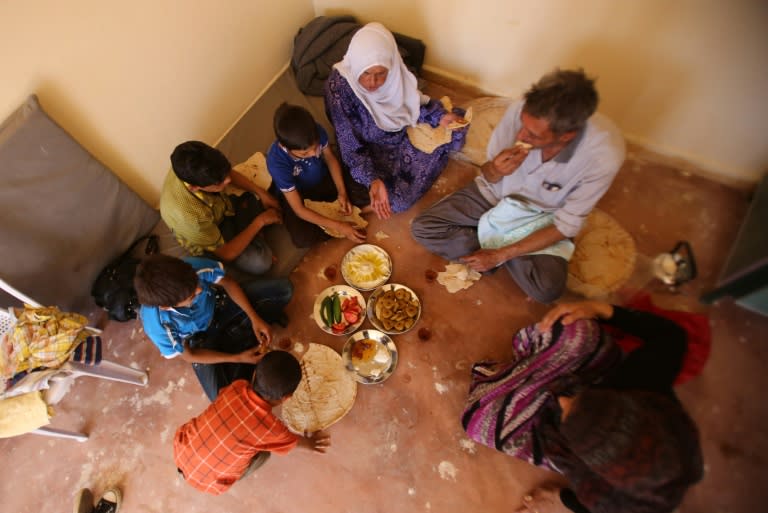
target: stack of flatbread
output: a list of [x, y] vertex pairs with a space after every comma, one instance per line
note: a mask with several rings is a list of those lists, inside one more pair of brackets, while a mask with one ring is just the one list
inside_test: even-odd
[[[307, 208], [328, 218], [351, 223], [357, 228], [362, 229], [366, 227], [369, 223], [359, 215], [361, 211], [357, 206], [352, 206], [352, 213], [349, 215], [342, 214], [340, 205], [338, 201], [330, 202], [322, 202], [305, 199], [304, 204]], [[334, 230], [323, 228], [325, 232], [333, 237], [340, 238], [344, 238], [344, 235]]]
[[[414, 126], [406, 127], [407, 134], [413, 146], [422, 152], [430, 154], [434, 152], [436, 148], [450, 142], [452, 138], [452, 131], [469, 125], [472, 119], [472, 109], [468, 108], [462, 120], [452, 122], [446, 127], [433, 127], [427, 123], [421, 123]], [[444, 97], [440, 100], [447, 112], [452, 112], [453, 106], [449, 97]]]
[[307, 351], [301, 359], [302, 379], [293, 395], [282, 404], [281, 418], [290, 430], [299, 434], [315, 432], [326, 428], [339, 420], [350, 411], [356, 398], [357, 382], [345, 368], [341, 356], [329, 347], [311, 342]]
[[473, 285], [476, 281], [480, 279], [482, 275], [478, 272], [461, 263], [453, 263], [446, 265], [446, 271], [438, 273], [437, 282], [445, 286], [450, 293], [455, 293], [461, 290], [467, 289]]

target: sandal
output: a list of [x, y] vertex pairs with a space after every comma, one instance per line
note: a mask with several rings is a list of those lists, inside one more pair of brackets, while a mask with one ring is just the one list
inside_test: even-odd
[[118, 513], [122, 499], [120, 490], [116, 488], [108, 488], [103, 494], [93, 510], [93, 513]]
[[73, 513], [92, 513], [94, 505], [93, 496], [91, 491], [87, 488], [82, 488], [76, 496], [73, 509]]

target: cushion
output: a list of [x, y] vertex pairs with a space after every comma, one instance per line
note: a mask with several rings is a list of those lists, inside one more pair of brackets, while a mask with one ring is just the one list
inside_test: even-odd
[[[265, 190], [269, 190], [272, 182], [272, 178], [268, 170], [265, 155], [261, 152], [257, 152], [252, 155], [246, 161], [234, 166], [233, 169], [246, 177], [257, 186]], [[237, 194], [239, 197], [244, 191], [229, 184], [225, 192], [228, 194]]]
[[463, 148], [456, 156], [469, 161], [478, 166], [482, 166], [487, 160], [487, 147], [492, 133], [513, 100], [505, 97], [480, 97], [470, 101], [463, 107], [472, 112], [472, 120], [466, 138], [466, 142]]
[[617, 290], [628, 280], [634, 271], [636, 256], [636, 248], [632, 236], [608, 214], [598, 209], [593, 209], [581, 231], [574, 240], [576, 247], [568, 266], [567, 289], [590, 298], [601, 297]]
[[[94, 307], [90, 294], [91, 284], [101, 269], [112, 259], [126, 250], [136, 238], [149, 232], [159, 219], [159, 214], [95, 158], [52, 119], [43, 110], [36, 96], [32, 94], [0, 127], [0, 217], [4, 220], [0, 226], [0, 242], [3, 257], [0, 261], [0, 278], [40, 303], [57, 306], [66, 311], [85, 311]], [[0, 306], [8, 306], [19, 302], [3, 293], [0, 297]]]

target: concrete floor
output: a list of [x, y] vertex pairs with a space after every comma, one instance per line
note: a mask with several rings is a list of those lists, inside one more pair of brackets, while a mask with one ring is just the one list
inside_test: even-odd
[[[382, 222], [372, 218], [368, 238], [391, 253], [394, 269], [391, 282], [407, 284], [422, 298], [424, 309], [418, 328], [427, 326], [434, 336], [427, 342], [420, 341], [415, 331], [395, 337], [401, 363], [386, 383], [359, 387], [355, 406], [346, 417], [330, 429], [333, 445], [326, 456], [299, 449], [288, 455], [271, 459], [269, 464], [218, 498], [197, 492], [177, 477], [172, 458], [172, 437], [177, 427], [208, 405], [189, 365], [180, 359], [165, 361], [135, 323], [109, 323], [104, 333], [106, 357], [151, 372], [147, 388], [81, 377], [56, 409], [53, 426], [87, 431], [91, 437], [86, 443], [29, 435], [0, 440], [4, 477], [0, 482], [1, 511], [19, 513], [68, 512], [76, 490], [88, 485], [97, 494], [112, 484], [124, 489], [124, 512], [160, 513], [301, 512], [324, 513], [434, 512], [448, 513], [509, 511], [519, 505], [527, 489], [558, 477], [467, 440], [458, 421], [468, 387], [470, 363], [485, 358], [502, 359], [510, 355], [509, 343], [515, 330], [538, 319], [548, 308], [528, 301], [505, 272], [482, 278], [473, 288], [454, 294], [425, 279], [425, 270], [442, 271], [445, 262], [414, 244], [408, 228], [413, 217], [438, 199], [469, 181], [476, 171], [468, 164], [452, 160], [434, 187], [412, 210]], [[628, 158], [612, 187], [598, 206], [614, 216], [636, 239], [640, 264], [669, 249], [681, 238], [693, 243], [701, 276], [674, 295], [648, 277], [641, 264], [627, 287], [648, 289], [659, 306], [705, 312], [710, 316], [714, 338], [711, 359], [702, 375], [677, 389], [680, 397], [700, 427], [706, 465], [705, 479], [688, 492], [680, 512], [750, 512], [768, 501], [768, 491], [760, 484], [766, 473], [768, 407], [758, 394], [767, 387], [768, 347], [763, 339], [768, 329], [768, 318], [745, 311], [727, 301], [708, 309], [697, 301], [700, 294], [713, 286], [748, 205], [748, 195], [688, 173], [639, 148], [630, 148]], [[328, 265], [338, 264], [352, 242], [335, 239], [311, 249], [291, 276], [298, 291], [289, 307], [290, 327], [276, 330], [276, 342], [285, 337], [304, 345], [314, 341], [340, 350], [345, 339], [323, 333], [309, 316], [316, 295], [330, 284], [343, 282], [340, 275], [331, 282], [321, 273]]]

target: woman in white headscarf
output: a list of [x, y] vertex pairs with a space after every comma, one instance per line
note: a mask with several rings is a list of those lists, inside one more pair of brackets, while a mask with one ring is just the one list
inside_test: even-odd
[[404, 65], [394, 38], [386, 28], [378, 23], [369, 23], [359, 30], [352, 39], [344, 59], [335, 65], [326, 83], [325, 98], [326, 108], [335, 129], [342, 160], [357, 182], [368, 188], [372, 208], [379, 218], [386, 219], [393, 213], [405, 211], [429, 189], [447, 163], [449, 152], [459, 150], [464, 144], [466, 129], [453, 130], [450, 142], [439, 146], [430, 153], [415, 148], [407, 136], [406, 128], [425, 122], [434, 127], [445, 126], [462, 118], [462, 112], [452, 113], [446, 112], [441, 103], [421, 94], [417, 87], [416, 77]]

